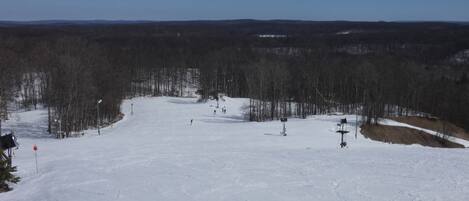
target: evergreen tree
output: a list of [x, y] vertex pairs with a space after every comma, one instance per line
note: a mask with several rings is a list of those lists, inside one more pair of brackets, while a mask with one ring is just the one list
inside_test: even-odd
[[2, 150], [0, 150], [0, 151], [2, 154], [0, 156], [0, 192], [3, 192], [11, 190], [11, 189], [8, 184], [11, 183], [16, 183], [20, 181], [19, 177], [16, 176], [12, 173], [16, 172], [16, 167], [11, 166], [7, 157], [4, 155]]

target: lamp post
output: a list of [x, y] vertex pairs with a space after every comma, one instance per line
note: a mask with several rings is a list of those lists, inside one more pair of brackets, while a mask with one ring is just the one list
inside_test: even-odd
[[54, 122], [58, 123], [59, 125], [59, 129], [58, 133], [57, 138], [62, 138], [62, 134], [60, 133], [62, 133], [61, 120], [55, 119], [54, 118]]
[[100, 120], [99, 116], [100, 118], [99, 111], [99, 104], [102, 103], [102, 99], [99, 99], [97, 102], [97, 121], [98, 135], [100, 135]]

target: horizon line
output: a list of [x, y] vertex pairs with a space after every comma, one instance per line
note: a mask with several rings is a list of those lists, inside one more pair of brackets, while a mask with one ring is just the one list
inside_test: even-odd
[[30, 23], [53, 22], [144, 22], [148, 23], [157, 22], [206, 22], [229, 21], [263, 21], [267, 22], [272, 21], [281, 21], [304, 22], [353, 22], [376, 23], [384, 22], [387, 23], [394, 23], [398, 22], [405, 23], [411, 23], [415, 22], [418, 23], [435, 22], [458, 23], [465, 23], [469, 22], [469, 20], [406, 20], [350, 20], [342, 19], [320, 20], [294, 19], [274, 19], [276, 18], [268, 19], [244, 18], [237, 18], [215, 19], [170, 19], [160, 20], [138, 19], [101, 19], [98, 18], [94, 19], [49, 19], [27, 20], [6, 20], [0, 19], [0, 23], [10, 22], [15, 23]]

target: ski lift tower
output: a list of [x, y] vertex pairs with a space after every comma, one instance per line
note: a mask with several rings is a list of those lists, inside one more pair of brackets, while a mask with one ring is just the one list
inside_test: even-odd
[[279, 133], [283, 136], [287, 136], [286, 129], [286, 122], [289, 120], [285, 117], [284, 117], [280, 118], [280, 119], [283, 124], [283, 129], [281, 133]]
[[340, 123], [338, 125], [338, 130], [336, 132], [341, 134], [341, 141], [340, 145], [342, 149], [343, 148], [347, 146], [347, 144], [344, 139], [344, 136], [348, 133], [350, 132], [346, 130], [347, 119], [345, 118], [343, 119], [341, 119]]

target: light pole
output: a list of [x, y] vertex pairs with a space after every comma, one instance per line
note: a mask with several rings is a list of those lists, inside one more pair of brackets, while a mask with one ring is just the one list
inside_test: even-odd
[[99, 111], [99, 104], [102, 103], [102, 99], [99, 99], [97, 102], [97, 121], [98, 135], [100, 135], [100, 120], [99, 116], [100, 118]]
[[62, 129], [61, 124], [61, 120], [55, 119], [54, 120], [55, 122], [59, 124], [59, 129], [58, 136], [56, 137], [61, 138], [62, 138], [62, 133], [61, 135]]

